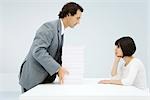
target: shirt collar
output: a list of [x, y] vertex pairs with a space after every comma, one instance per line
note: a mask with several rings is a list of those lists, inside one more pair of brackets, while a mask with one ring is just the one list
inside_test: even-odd
[[64, 27], [64, 25], [62, 19], [60, 19], [61, 25], [61, 35], [63, 35], [65, 30]]

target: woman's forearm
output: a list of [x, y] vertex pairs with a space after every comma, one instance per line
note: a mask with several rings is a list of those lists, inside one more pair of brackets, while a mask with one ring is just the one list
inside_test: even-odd
[[110, 80], [110, 84], [122, 85], [122, 84], [121, 80]]
[[112, 68], [111, 75], [114, 76], [117, 74], [118, 62], [114, 61]]
[[118, 64], [120, 60], [120, 57], [116, 57], [113, 63], [111, 74], [113, 76], [115, 76], [117, 74]]
[[102, 84], [100, 83], [105, 84], [111, 84], [122, 85], [122, 84], [121, 80], [101, 80], [97, 83]]

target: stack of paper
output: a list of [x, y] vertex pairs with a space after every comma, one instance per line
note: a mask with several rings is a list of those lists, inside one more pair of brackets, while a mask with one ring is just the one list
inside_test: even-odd
[[63, 54], [62, 58], [63, 64], [62, 63], [63, 67], [64, 67], [69, 71], [69, 75], [66, 75], [64, 80], [64, 84], [81, 84], [83, 80], [84, 68], [84, 47], [76, 47], [70, 46], [68, 47], [64, 47], [63, 50]]

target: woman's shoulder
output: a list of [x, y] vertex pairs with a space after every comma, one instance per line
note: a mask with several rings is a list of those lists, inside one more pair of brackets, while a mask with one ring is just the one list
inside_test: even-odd
[[142, 63], [142, 61], [138, 58], [134, 57], [133, 60], [133, 62], [140, 63]]
[[142, 61], [138, 58], [133, 58], [133, 62], [132, 63], [137, 66], [142, 67], [144, 67], [144, 65]]

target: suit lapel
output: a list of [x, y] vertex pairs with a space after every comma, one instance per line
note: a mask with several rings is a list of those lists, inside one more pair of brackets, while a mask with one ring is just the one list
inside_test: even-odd
[[58, 42], [58, 48], [62, 47], [61, 46], [61, 24], [60, 20], [58, 20], [57, 29]]

